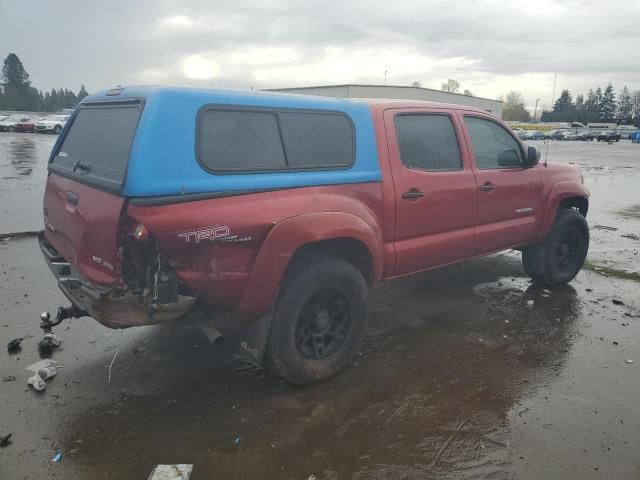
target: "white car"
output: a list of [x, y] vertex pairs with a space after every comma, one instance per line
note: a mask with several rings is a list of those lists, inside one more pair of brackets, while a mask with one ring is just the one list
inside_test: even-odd
[[22, 122], [28, 121], [29, 117], [22, 116], [18, 115], [13, 115], [4, 118], [0, 120], [0, 131], [6, 131], [13, 132], [16, 124]]
[[68, 120], [70, 116], [68, 115], [52, 115], [40, 120], [35, 123], [34, 130], [37, 133], [50, 133], [59, 134], [64, 126]]

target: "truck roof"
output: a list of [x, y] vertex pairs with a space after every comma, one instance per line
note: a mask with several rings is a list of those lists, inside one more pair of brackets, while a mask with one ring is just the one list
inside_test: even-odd
[[186, 86], [152, 86], [132, 86], [120, 87], [95, 93], [85, 98], [82, 103], [112, 101], [170, 95], [201, 96], [205, 98], [210, 96], [232, 98], [240, 104], [246, 104], [255, 103], [257, 107], [263, 102], [255, 100], [265, 100], [277, 98], [281, 100], [287, 100], [303, 108], [341, 109], [346, 105], [360, 104], [364, 103], [377, 109], [382, 108], [435, 108], [455, 110], [462, 110], [489, 113], [485, 110], [470, 106], [429, 101], [379, 98], [341, 98], [293, 93], [285, 93], [270, 91], [217, 88], [206, 88]]
[[492, 113], [485, 110], [475, 107], [464, 105], [421, 100], [390, 99], [380, 98], [353, 98], [349, 100], [366, 102], [368, 104], [372, 107], [381, 108], [432, 108], [456, 110], [474, 111], [481, 113]]

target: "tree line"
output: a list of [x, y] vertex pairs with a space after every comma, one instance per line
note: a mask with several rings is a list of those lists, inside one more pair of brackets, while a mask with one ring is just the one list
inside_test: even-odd
[[525, 107], [525, 102], [520, 92], [513, 91], [508, 93], [505, 98], [500, 98], [503, 102], [503, 119], [515, 121], [569, 122], [592, 123], [616, 123], [620, 125], [634, 125], [640, 127], [640, 89], [632, 92], [625, 85], [617, 96], [610, 82], [604, 90], [600, 87], [595, 89], [590, 89], [587, 95], [579, 94], [574, 98], [568, 89], [562, 90], [558, 99], [554, 103], [552, 110], [543, 110], [539, 116], [534, 112], [535, 119]]
[[631, 93], [626, 84], [617, 96], [610, 82], [604, 90], [600, 86], [594, 90], [590, 89], [586, 96], [579, 94], [574, 99], [568, 89], [563, 90], [555, 103], [551, 111], [543, 111], [541, 121], [558, 121], [563, 122], [576, 121], [584, 124], [594, 122], [625, 124], [634, 124], [640, 127], [640, 89]]
[[0, 86], [0, 110], [9, 110], [43, 112], [56, 112], [66, 108], [74, 108], [88, 93], [83, 84], [77, 93], [65, 88], [53, 89], [44, 93], [31, 85], [30, 77], [16, 53], [10, 53], [5, 59], [3, 63]]

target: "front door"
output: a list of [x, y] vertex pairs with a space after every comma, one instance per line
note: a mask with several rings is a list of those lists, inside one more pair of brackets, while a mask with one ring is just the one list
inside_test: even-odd
[[396, 220], [395, 230], [396, 276], [448, 263], [472, 256], [474, 249], [474, 225], [476, 221], [478, 191], [466, 148], [461, 148], [463, 136], [459, 119], [444, 110], [423, 109], [397, 110], [393, 109], [385, 111], [385, 124], [389, 147], [389, 156], [395, 190]]
[[478, 186], [478, 220], [476, 230], [476, 254], [483, 254], [522, 244], [535, 236], [536, 223], [541, 213], [542, 183], [539, 168], [527, 168], [525, 164], [525, 153], [522, 145], [508, 129], [490, 117], [471, 112], [462, 116], [471, 149], [473, 164]]

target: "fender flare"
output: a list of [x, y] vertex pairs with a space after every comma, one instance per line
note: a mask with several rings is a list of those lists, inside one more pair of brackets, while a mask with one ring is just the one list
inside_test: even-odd
[[537, 239], [541, 241], [545, 239], [555, 220], [558, 208], [563, 199], [574, 197], [580, 197], [588, 199], [590, 194], [585, 186], [575, 181], [567, 180], [555, 184], [549, 192], [539, 234]]
[[354, 214], [339, 212], [318, 212], [289, 218], [275, 225], [266, 238], [253, 263], [246, 287], [236, 312], [237, 316], [242, 319], [256, 318], [266, 311], [276, 296], [280, 282], [291, 259], [301, 247], [318, 241], [341, 238], [355, 239], [363, 243], [369, 251], [373, 265], [373, 278], [375, 282], [381, 278], [383, 269], [382, 244], [382, 233], [372, 216], [369, 222]]
[[373, 278], [375, 282], [382, 277], [383, 263], [382, 234], [372, 215], [369, 223], [362, 218], [353, 214], [337, 212], [320, 212], [293, 217], [276, 224], [267, 236], [253, 264], [244, 293], [234, 316], [239, 320], [229, 336], [236, 352], [254, 365], [261, 365], [268, 340], [280, 283], [291, 259], [300, 248], [318, 241], [342, 238], [354, 239], [363, 243], [371, 255], [373, 267]]

